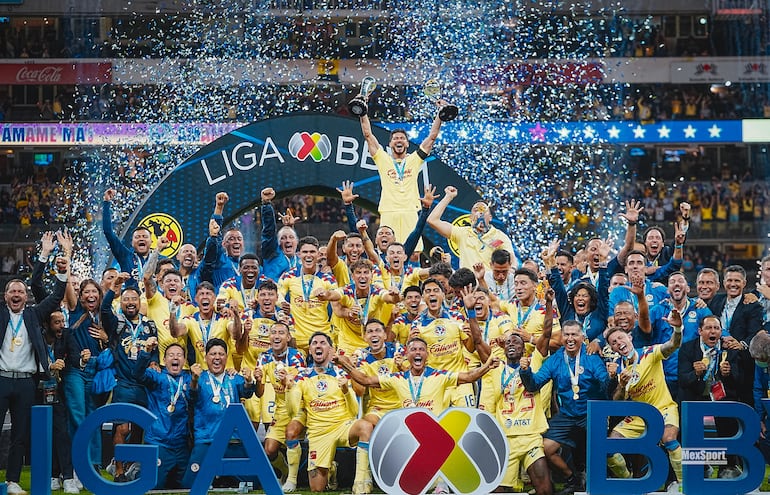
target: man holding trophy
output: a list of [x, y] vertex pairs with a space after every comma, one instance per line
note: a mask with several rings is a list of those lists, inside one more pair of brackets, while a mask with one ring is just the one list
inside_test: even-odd
[[[420, 209], [418, 177], [423, 161], [429, 156], [440, 129], [442, 122], [454, 119], [458, 113], [457, 107], [449, 104], [440, 97], [440, 83], [434, 79], [425, 84], [424, 92], [439, 108], [428, 135], [415, 152], [408, 153], [409, 142], [405, 129], [394, 129], [389, 142], [390, 154], [384, 150], [372, 132], [371, 125], [368, 115], [367, 100], [376, 87], [375, 79], [367, 75], [363, 80], [360, 94], [348, 103], [351, 114], [359, 116], [363, 135], [371, 155], [377, 167], [382, 191], [378, 208], [380, 216], [380, 226], [388, 226], [394, 230], [396, 241], [403, 243], [415, 227]], [[417, 250], [422, 249], [419, 244]]]

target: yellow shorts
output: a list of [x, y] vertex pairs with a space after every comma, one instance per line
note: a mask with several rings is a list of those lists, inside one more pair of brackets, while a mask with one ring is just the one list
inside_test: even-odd
[[[644, 421], [639, 417], [635, 417], [627, 416], [612, 430], [626, 438], [638, 438], [644, 433], [646, 429]], [[673, 426], [679, 428], [679, 420], [678, 407], [674, 404], [659, 411], [663, 414], [664, 425], [669, 426]]]
[[282, 444], [285, 444], [286, 436], [286, 429], [290, 421], [290, 419], [284, 408], [284, 411], [276, 411], [276, 413], [273, 417], [273, 420], [266, 434], [266, 438], [272, 439]]
[[[417, 210], [411, 211], [384, 211], [380, 212], [380, 226], [388, 226], [394, 231], [395, 237], [397, 242], [404, 243], [414, 229], [418, 221], [419, 213]], [[414, 251], [422, 251], [423, 247], [422, 241], [420, 239]]]
[[351, 419], [320, 435], [314, 436], [308, 436], [308, 471], [318, 468], [327, 468], [331, 467], [337, 447], [352, 447], [349, 443], [349, 434], [351, 428], [356, 419]]
[[450, 394], [450, 406], [463, 407], [476, 408], [476, 403], [475, 392], [471, 383], [465, 383], [453, 388], [451, 388], [446, 392]]
[[501, 486], [512, 487], [520, 485], [519, 476], [520, 469], [523, 465], [525, 471], [536, 461], [541, 458], [545, 457], [543, 443], [542, 435], [538, 434], [508, 437], [509, 449], [508, 463], [506, 472], [501, 482]]

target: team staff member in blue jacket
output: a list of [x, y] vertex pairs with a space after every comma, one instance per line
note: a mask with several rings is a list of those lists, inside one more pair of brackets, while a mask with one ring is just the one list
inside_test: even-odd
[[[205, 358], [208, 370], [204, 371], [198, 363], [191, 366], [191, 395], [194, 412], [194, 442], [187, 470], [182, 481], [183, 487], [190, 488], [210, 445], [219, 428], [227, 407], [231, 404], [238, 404], [242, 398], [249, 398], [254, 394], [256, 382], [252, 370], [246, 368], [241, 371], [242, 375], [231, 375], [225, 372], [228, 349], [224, 339], [213, 338], [207, 341]], [[232, 443], [227, 447], [226, 456], [246, 457], [246, 453], [241, 444]]]
[[187, 441], [189, 433], [188, 422], [191, 400], [190, 394], [191, 375], [181, 370], [186, 362], [185, 349], [178, 343], [174, 342], [167, 347], [164, 359], [164, 367], [161, 372], [149, 365], [157, 351], [157, 338], [149, 338], [145, 345], [145, 350], [140, 351], [134, 371], [134, 377], [147, 388], [147, 408], [158, 417], [158, 421], [154, 422], [151, 428], [145, 431], [145, 443], [159, 446], [158, 455], [159, 459], [156, 489], [173, 489], [181, 487], [182, 476], [187, 468], [190, 454]]
[[102, 228], [113, 256], [120, 266], [120, 271], [130, 273], [132, 277], [128, 280], [130, 285], [137, 285], [138, 281], [142, 279], [143, 271], [151, 250], [152, 238], [150, 230], [145, 227], [137, 227], [132, 234], [132, 242], [130, 247], [125, 244], [115, 234], [112, 224], [112, 218], [111, 203], [118, 192], [114, 189], [108, 189], [103, 195]]

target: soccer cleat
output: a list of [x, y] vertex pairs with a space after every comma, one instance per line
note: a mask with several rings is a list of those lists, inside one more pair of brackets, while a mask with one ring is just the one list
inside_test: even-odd
[[63, 481], [64, 494], [79, 494], [80, 490], [78, 489], [77, 485], [73, 479], [67, 479]]
[[110, 462], [105, 469], [105, 471], [109, 474], [114, 477], [115, 476], [116, 468], [116, 462], [114, 458], [110, 460]]
[[354, 482], [352, 489], [353, 495], [363, 495], [372, 493], [373, 484], [372, 480], [367, 480], [363, 481]]
[[681, 485], [676, 481], [672, 481], [667, 487], [666, 492], [670, 494], [680, 494], [681, 492]]
[[126, 478], [131, 481], [135, 480], [140, 474], [141, 467], [139, 463], [133, 462], [125, 471]]
[[333, 461], [331, 467], [329, 468], [328, 475], [327, 489], [333, 491], [338, 489], [337, 471], [338, 463], [335, 461]]
[[295, 482], [288, 480], [283, 484], [282, 488], [285, 494], [286, 493], [291, 493], [296, 491], [297, 487]]

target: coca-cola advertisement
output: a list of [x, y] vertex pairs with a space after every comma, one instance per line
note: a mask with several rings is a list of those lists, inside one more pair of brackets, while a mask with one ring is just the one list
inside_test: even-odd
[[28, 63], [0, 63], [0, 84], [23, 85], [95, 84], [108, 83], [112, 82], [112, 64], [108, 62], [97, 62], [41, 63], [32, 62]]

